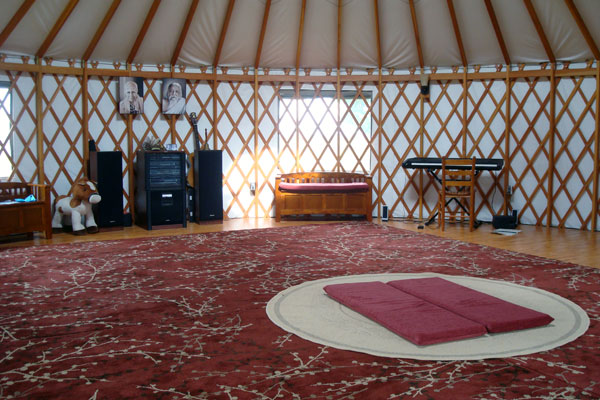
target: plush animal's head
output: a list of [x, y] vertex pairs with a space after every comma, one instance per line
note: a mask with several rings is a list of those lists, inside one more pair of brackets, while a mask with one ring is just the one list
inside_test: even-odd
[[83, 201], [87, 201], [91, 204], [95, 204], [101, 202], [101, 197], [98, 193], [96, 185], [93, 181], [89, 180], [86, 178], [82, 178], [75, 183], [71, 189], [72, 193], [71, 206], [75, 207]]

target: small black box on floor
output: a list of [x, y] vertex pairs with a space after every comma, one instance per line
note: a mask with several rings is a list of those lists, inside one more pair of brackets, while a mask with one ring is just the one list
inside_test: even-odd
[[387, 205], [383, 205], [382, 208], [382, 218], [381, 216], [382, 221], [388, 221], [388, 207]]
[[492, 224], [495, 229], [515, 229], [518, 225], [518, 217], [517, 210], [513, 210], [512, 215], [494, 215], [492, 220]]

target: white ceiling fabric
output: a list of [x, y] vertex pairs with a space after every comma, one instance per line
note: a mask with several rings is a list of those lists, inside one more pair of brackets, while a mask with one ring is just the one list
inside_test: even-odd
[[[300, 58], [296, 60], [301, 18], [302, 0], [272, 0], [259, 65], [270, 68], [294, 68], [296, 64], [308, 68], [335, 68], [338, 62], [338, 0], [307, 0]], [[378, 68], [377, 38], [374, 0], [342, 0], [340, 50], [340, 67]], [[460, 50], [454, 30], [447, 0], [414, 0], [424, 66], [450, 67], [462, 64]], [[378, 0], [382, 67], [402, 69], [420, 66], [410, 8], [409, 0]], [[237, 0], [234, 4], [218, 62], [219, 66], [252, 67], [256, 59], [266, 0]], [[556, 61], [578, 62], [594, 59], [593, 51], [586, 41], [564, 0], [531, 0]], [[512, 64], [546, 62], [550, 60], [523, 0], [491, 0]], [[467, 61], [471, 65], [505, 64], [504, 58], [483, 0], [452, 0]], [[192, 0], [162, 0], [133, 60], [140, 64], [170, 64]], [[225, 0], [200, 0], [176, 63], [195, 66], [213, 65], [229, 3]], [[130, 54], [154, 0], [122, 0], [89, 59], [104, 62], [126, 62]], [[80, 0], [44, 54], [58, 60], [81, 59], [113, 1]], [[37, 0], [0, 47], [1, 54], [36, 55], [70, 0]], [[600, 0], [573, 0], [597, 46], [600, 41]], [[1, 0], [0, 5], [0, 30], [5, 28], [25, 0]]]

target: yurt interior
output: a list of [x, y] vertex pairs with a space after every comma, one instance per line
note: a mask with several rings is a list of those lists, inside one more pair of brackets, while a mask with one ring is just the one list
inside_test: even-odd
[[[600, 242], [600, 0], [1, 0], [0, 12], [0, 293], [0, 398], [126, 398], [233, 399], [526, 398], [599, 398]], [[537, 312], [546, 312], [554, 322], [514, 332], [519, 349], [504, 349], [506, 333], [487, 332], [482, 338], [449, 339], [455, 332], [430, 333], [446, 322], [404, 331], [409, 317], [428, 320], [413, 310], [381, 309], [383, 289], [347, 286], [338, 299], [334, 285], [365, 285], [365, 281], [441, 277], [493, 295], [536, 310], [536, 296], [546, 296]], [[451, 300], [464, 295], [456, 287], [431, 288]], [[521, 314], [498, 304], [481, 314]], [[459, 352], [443, 346], [467, 342]], [[418, 342], [430, 334], [435, 344]], [[366, 334], [350, 344], [355, 332]]]

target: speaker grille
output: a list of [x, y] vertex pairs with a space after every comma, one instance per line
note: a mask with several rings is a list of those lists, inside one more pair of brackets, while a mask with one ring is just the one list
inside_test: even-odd
[[122, 166], [122, 153], [119, 151], [103, 151], [101, 152], [90, 152], [90, 179], [97, 183], [98, 191], [102, 198], [100, 203], [93, 205], [93, 209], [96, 222], [99, 227], [110, 227], [123, 226], [124, 222], [123, 217], [123, 189]]
[[222, 151], [218, 150], [212, 150], [208, 151], [195, 151], [194, 163], [195, 216], [196, 221], [209, 220], [219, 220], [223, 219], [222, 178]]

